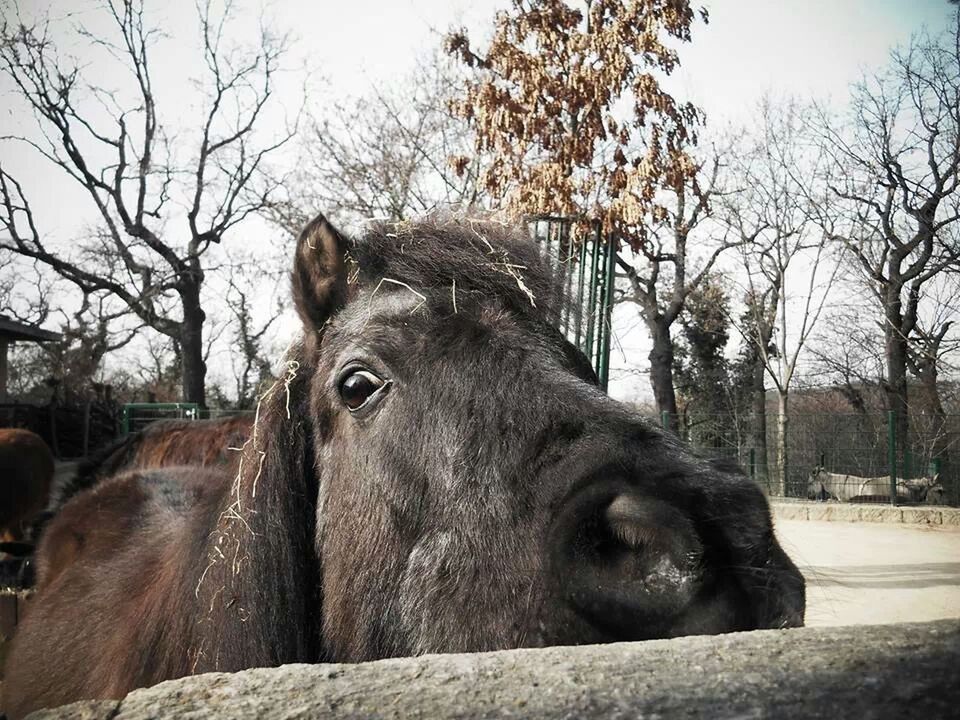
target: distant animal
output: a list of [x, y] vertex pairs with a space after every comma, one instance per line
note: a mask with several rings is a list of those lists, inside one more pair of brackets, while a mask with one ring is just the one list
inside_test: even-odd
[[[807, 492], [808, 498], [820, 501], [829, 500], [837, 500], [847, 502], [890, 498], [891, 481], [889, 476], [865, 477], [827, 472], [822, 466], [817, 466], [809, 474]], [[944, 491], [938, 474], [931, 476], [897, 479], [897, 497], [904, 502], [936, 504], [941, 502]]]
[[10, 717], [84, 698], [117, 698], [131, 689], [194, 673], [301, 662], [356, 662], [397, 656], [616, 641], [801, 625], [805, 606], [803, 578], [776, 541], [765, 496], [750, 479], [703, 459], [630, 408], [603, 394], [588, 360], [554, 325], [566, 299], [531, 239], [500, 224], [454, 219], [372, 225], [362, 237], [351, 241], [320, 216], [308, 225], [297, 240], [292, 280], [304, 340], [290, 350], [282, 379], [263, 398], [258, 419], [236, 467], [133, 469], [75, 495], [48, 527], [38, 550], [38, 588], [7, 656], [3, 706]]
[[11, 428], [0, 428], [0, 542], [13, 544], [21, 542], [25, 537], [32, 521], [43, 509], [47, 502], [54, 471], [54, 460], [49, 448], [40, 436], [27, 430]]

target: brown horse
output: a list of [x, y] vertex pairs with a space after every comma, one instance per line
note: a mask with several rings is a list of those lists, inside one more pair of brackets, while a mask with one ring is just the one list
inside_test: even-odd
[[[74, 496], [124, 471], [179, 466], [217, 467], [229, 472], [234, 472], [241, 456], [240, 449], [249, 437], [253, 421], [253, 414], [194, 421], [176, 419], [155, 421], [141, 430], [127, 435], [80, 464], [75, 474], [53, 488], [50, 501], [45, 510], [38, 515], [29, 532], [30, 541], [37, 542], [50, 522]], [[27, 556], [19, 573], [19, 585], [27, 587], [33, 584], [34, 568], [31, 559]], [[73, 557], [69, 551], [55, 555], [61, 562]], [[53, 560], [48, 558], [48, 569], [59, 570]], [[29, 544], [23, 547], [29, 553]]]
[[47, 514], [47, 519], [58, 512], [70, 498], [108, 478], [128, 470], [185, 465], [220, 467], [228, 471], [234, 469], [240, 458], [239, 450], [249, 437], [253, 421], [252, 413], [205, 420], [157, 420], [141, 430], [127, 435], [80, 464], [75, 475], [67, 480], [62, 487], [55, 488]]
[[804, 609], [804, 580], [776, 542], [762, 491], [740, 473], [711, 463], [601, 391], [587, 360], [553, 324], [564, 301], [532, 242], [500, 225], [451, 221], [377, 226], [350, 242], [320, 216], [305, 229], [297, 242], [292, 285], [305, 339], [288, 354], [286, 375], [263, 397], [259, 416], [235, 470], [169, 469], [127, 472], [75, 497], [52, 523], [39, 546], [39, 588], [7, 659], [4, 706], [11, 717], [83, 698], [119, 697], [134, 688], [193, 673], [300, 662], [354, 662], [395, 656], [614, 641], [800, 625]]
[[46, 505], [54, 472], [54, 461], [50, 450], [42, 438], [30, 431], [21, 429], [0, 429], [0, 542], [18, 542], [23, 540], [31, 523]]

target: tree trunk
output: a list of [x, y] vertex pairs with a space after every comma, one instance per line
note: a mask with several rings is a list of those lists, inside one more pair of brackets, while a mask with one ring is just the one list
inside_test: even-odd
[[199, 283], [189, 285], [180, 291], [183, 307], [183, 319], [179, 339], [181, 359], [182, 395], [184, 402], [196, 403], [205, 409], [205, 384], [206, 366], [204, 360], [203, 334], [202, 334], [205, 315], [200, 304]]
[[746, 436], [746, 448], [754, 450], [755, 474], [755, 480], [770, 491], [768, 464], [766, 409], [766, 392], [764, 382], [765, 369], [762, 361], [758, 356], [752, 369], [750, 385], [748, 389], [749, 397], [749, 407], [748, 430]]
[[888, 299], [886, 310], [885, 340], [886, 380], [884, 389], [887, 399], [887, 408], [896, 412], [896, 457], [898, 464], [902, 463], [905, 449], [908, 442], [909, 416], [907, 381], [907, 342], [901, 330], [901, 301], [898, 293], [891, 289], [887, 292]]
[[664, 411], [668, 414], [667, 427], [670, 431], [676, 434], [679, 428], [676, 396], [673, 381], [673, 372], [674, 352], [669, 327], [663, 319], [659, 316], [647, 322], [651, 333], [653, 345], [648, 357], [650, 362], [650, 379], [658, 412], [662, 418]]
[[777, 445], [776, 445], [777, 479], [772, 493], [780, 497], [785, 495], [788, 482], [789, 465], [788, 458], [787, 433], [789, 420], [788, 413], [788, 392], [778, 391]]
[[[920, 382], [920, 408], [930, 420], [922, 429], [923, 444], [926, 451], [924, 461], [939, 459], [941, 466], [949, 464], [950, 439], [948, 433], [946, 413], [939, 392], [937, 358], [925, 359], [918, 369], [917, 376]], [[930, 469], [925, 465], [906, 469], [912, 475], [924, 475]], [[920, 434], [922, 428], [915, 428], [915, 433]]]

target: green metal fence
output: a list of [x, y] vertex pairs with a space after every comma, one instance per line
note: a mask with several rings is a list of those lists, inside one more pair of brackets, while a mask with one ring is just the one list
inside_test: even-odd
[[[694, 419], [681, 415], [679, 424], [681, 437], [694, 447], [708, 454], [734, 459], [772, 495], [793, 498], [810, 498], [813, 471], [821, 468], [842, 492], [831, 493], [842, 501], [877, 502], [896, 504], [940, 504], [960, 506], [960, 414], [937, 418], [921, 415], [909, 418], [907, 437], [898, 437], [896, 417], [889, 413], [853, 414], [818, 412], [803, 412], [790, 414], [786, 442], [786, 467], [780, 467], [777, 461], [776, 414], [769, 412], [766, 425], [766, 454], [747, 421], [727, 416], [702, 416]], [[935, 477], [942, 490], [921, 498], [922, 493], [904, 490], [904, 482]], [[653, 419], [667, 428], [670, 417], [662, 415]], [[923, 483], [909, 482], [912, 487]]]
[[154, 421], [164, 419], [198, 419], [200, 415], [200, 406], [195, 403], [129, 403], [122, 406], [121, 417], [121, 432], [125, 435], [139, 430]]
[[528, 219], [530, 235], [539, 243], [541, 250], [551, 267], [556, 286], [571, 301], [563, 306], [557, 319], [558, 326], [573, 343], [584, 352], [597, 373], [602, 389], [607, 390], [609, 378], [609, 362], [611, 335], [611, 317], [616, 254], [613, 239], [602, 236], [598, 223], [591, 223], [589, 233], [580, 238], [575, 237], [573, 218], [553, 216], [540, 216]]
[[254, 410], [213, 409], [201, 407], [194, 403], [131, 403], [123, 406], [121, 414], [121, 433], [125, 435], [142, 429], [152, 422], [159, 420], [176, 419], [195, 420], [214, 419], [227, 416], [246, 415], [254, 414]]

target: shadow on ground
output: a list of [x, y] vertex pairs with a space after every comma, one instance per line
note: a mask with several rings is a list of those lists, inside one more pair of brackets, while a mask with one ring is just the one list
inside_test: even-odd
[[872, 588], [881, 589], [906, 588], [915, 589], [948, 586], [960, 586], [960, 563], [914, 563], [912, 564], [880, 565], [865, 565], [833, 567], [815, 566], [799, 567], [804, 576], [822, 586], [835, 586], [857, 588]]

